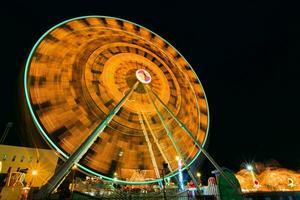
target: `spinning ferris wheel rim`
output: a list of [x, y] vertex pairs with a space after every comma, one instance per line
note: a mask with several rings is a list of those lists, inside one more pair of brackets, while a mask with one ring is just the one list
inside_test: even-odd
[[[37, 41], [32, 48], [26, 61], [24, 75], [24, 85], [25, 97], [29, 111], [35, 125], [42, 136], [48, 144], [50, 146], [57, 151], [60, 157], [65, 160], [69, 158], [70, 156], [66, 154], [66, 152], [55, 144], [46, 132], [43, 127], [40, 121], [37, 117], [32, 107], [31, 102], [31, 98], [29, 94], [28, 83], [28, 75], [31, 61], [36, 49], [46, 36], [51, 32], [62, 25], [72, 21], [81, 19], [90, 18], [105, 18], [118, 20], [132, 24], [138, 27], [143, 28], [163, 40], [167, 44], [175, 50], [184, 60], [188, 64], [190, 69], [194, 74], [203, 91], [205, 101], [207, 109], [207, 127], [205, 131], [205, 135], [204, 139], [202, 143], [202, 147], [205, 147], [209, 132], [210, 124], [210, 118], [209, 107], [206, 94], [201, 82], [198, 76], [187, 60], [186, 60], [178, 50], [165, 39], [159, 35], [152, 31], [136, 23], [126, 20], [119, 18], [107, 16], [99, 15], [90, 15], [88, 16], [83, 16], [70, 19], [63, 21], [52, 27], [41, 36]], [[162, 181], [162, 178], [151, 180], [139, 182], [126, 181], [122, 180], [117, 180], [99, 173], [79, 163], [77, 163], [78, 168], [84, 172], [100, 177], [107, 180], [116, 182], [120, 183], [131, 184], [145, 184], [154, 183]], [[200, 148], [196, 155], [187, 165], [181, 169], [184, 170], [195, 162], [195, 160], [199, 157], [202, 152]], [[179, 173], [178, 169], [165, 176], [165, 178], [171, 178]], [[146, 84], [151, 82], [151, 75], [150, 77], [150, 81], [140, 81]], [[200, 110], [199, 106], [197, 109]]]

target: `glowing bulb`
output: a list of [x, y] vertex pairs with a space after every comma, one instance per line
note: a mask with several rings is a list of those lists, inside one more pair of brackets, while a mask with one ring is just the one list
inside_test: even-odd
[[38, 171], [37, 170], [33, 170], [32, 173], [32, 175], [35, 175], [33, 176], [37, 175]]
[[196, 176], [199, 177], [201, 176], [201, 173], [199, 172], [197, 172]]
[[176, 160], [178, 161], [179, 160], [179, 156], [176, 156]]
[[247, 164], [246, 167], [247, 170], [249, 171], [253, 171], [253, 166], [251, 164]]

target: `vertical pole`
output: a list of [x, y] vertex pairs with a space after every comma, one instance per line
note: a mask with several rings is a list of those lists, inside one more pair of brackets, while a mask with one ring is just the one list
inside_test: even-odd
[[162, 168], [163, 172], [163, 191], [164, 199], [166, 200], [167, 199], [166, 194], [166, 186], [165, 175], [165, 171], [167, 167], [168, 164], [165, 162], [163, 164], [163, 170]]
[[74, 178], [75, 180], [75, 175], [77, 168], [77, 167], [75, 164], [72, 168], [72, 184], [71, 193], [73, 197], [74, 187], [75, 189], [74, 183], [75, 185], [75, 181]]
[[37, 199], [45, 199], [53, 190], [60, 182], [70, 170], [73, 165], [79, 161], [92, 145], [99, 135], [101, 133], [102, 133], [105, 128], [116, 114], [126, 101], [136, 88], [137, 87], [139, 82], [136, 82], [134, 85], [113, 109], [109, 112], [104, 120], [99, 124], [95, 130], [76, 150], [62, 165], [58, 170], [56, 174], [53, 176], [51, 178], [46, 185], [44, 185], [34, 198]]
[[[196, 187], [199, 192], [200, 190], [199, 186], [195, 177], [190, 170], [190, 169], [186, 162], [184, 157], [173, 136], [167, 124], [165, 123], [164, 118], [160, 112], [159, 111], [156, 105], [152, 96], [148, 93], [152, 102], [153, 105], [160, 119], [160, 120], [163, 125], [165, 130], [166, 130], [167, 134], [169, 137], [176, 151], [177, 155], [179, 155], [182, 160], [185, 167], [186, 167], [187, 171]], [[147, 92], [147, 87], [146, 90]]]
[[178, 158], [178, 173], [179, 171], [178, 175], [180, 192], [184, 191], [183, 179], [182, 168], [182, 159], [180, 158]]
[[[162, 105], [165, 109], [175, 120], [179, 125], [189, 136], [193, 141], [195, 144], [203, 153], [214, 166], [226, 180], [231, 186], [234, 189], [239, 193], [241, 192], [238, 189], [231, 180], [230, 178], [225, 175], [222, 169], [214, 160], [210, 155], [202, 146], [197, 140], [191, 131], [180, 121], [177, 117], [167, 106], [152, 90], [150, 87], [149, 89], [151, 92]], [[147, 89], [149, 88], [146, 85]]]

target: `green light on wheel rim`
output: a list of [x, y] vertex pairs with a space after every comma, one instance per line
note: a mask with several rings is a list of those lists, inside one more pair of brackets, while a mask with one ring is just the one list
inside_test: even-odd
[[[24, 76], [24, 82], [25, 98], [31, 115], [35, 124], [42, 136], [50, 145], [53, 148], [65, 159], [67, 159], [70, 157], [56, 145], [49, 137], [39, 122], [31, 105], [31, 101], [29, 95], [27, 84], [27, 78], [31, 60], [35, 50], [42, 40], [52, 31], [58, 27], [62, 25], [71, 21], [86, 18], [110, 18], [119, 20], [127, 22], [139, 27], [145, 28], [148, 31], [159, 37], [170, 46], [188, 63], [189, 67], [192, 71], [197, 79], [203, 91], [207, 107], [207, 116], [208, 120], [206, 132], [203, 144], [202, 146], [204, 147], [206, 143], [208, 136], [210, 123], [210, 119], [209, 108], [206, 95], [202, 85], [197, 75], [191, 66], [188, 62], [180, 53], [177, 49], [172, 46], [169, 42], [158, 35], [152, 31], [144, 27], [132, 22], [118, 18], [106, 16], [96, 15], [89, 16], [83, 16], [70, 19], [62, 22], [56, 25], [51, 28], [40, 37], [31, 50], [26, 62]], [[119, 183], [132, 184], [143, 184], [154, 183], [162, 181], [162, 179], [157, 179], [149, 181], [139, 182], [133, 182], [118, 180], [114, 180], [114, 179], [98, 173], [78, 163], [77, 166], [83, 171], [102, 178], [107, 180], [114, 181]], [[202, 151], [200, 149], [196, 155], [189, 164], [181, 170], [184, 170], [193, 163], [199, 156]], [[178, 169], [164, 177], [166, 178], [170, 178], [178, 174]], [[200, 113], [199, 106], [198, 108], [198, 113]]]

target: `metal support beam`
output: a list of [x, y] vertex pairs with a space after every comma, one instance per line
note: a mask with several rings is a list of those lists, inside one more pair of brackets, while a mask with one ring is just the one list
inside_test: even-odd
[[[158, 109], [156, 105], [152, 96], [148, 93], [148, 94], [155, 109], [164, 128], [165, 128], [166, 132], [172, 143], [176, 151], [177, 155], [182, 159], [184, 166], [186, 166], [187, 171], [192, 180], [196, 187], [198, 191], [200, 191], [200, 187], [199, 186], [196, 178], [191, 171], [185, 160], [184, 156], [177, 144], [177, 143], [174, 138], [170, 130], [168, 125], [166, 124], [163, 116]], [[146, 91], [148, 90], [147, 87], [145, 87]]]
[[173, 170], [165, 154], [162, 149], [156, 136], [155, 135], [155, 134], [152, 129], [148, 120], [145, 114], [143, 112], [142, 114], [145, 120], [146, 124], [147, 125], [152, 137], [153, 137], [154, 141], [156, 144], [164, 160], [168, 165], [169, 170], [172, 172]]
[[156, 176], [159, 180], [160, 177], [160, 175], [159, 171], [155, 158], [154, 153], [152, 147], [152, 145], [149, 139], [147, 131], [145, 125], [143, 121], [142, 114], [140, 113], [143, 111], [141, 111], [137, 113], [139, 114], [138, 115], [141, 126], [145, 137], [146, 143], [147, 141], [148, 148], [150, 155], [151, 159], [154, 169]]
[[215, 161], [210, 155], [202, 146], [198, 141], [193, 134], [177, 117], [168, 107], [152, 90], [150, 87], [146, 86], [147, 90], [149, 90], [162, 105], [167, 112], [172, 116], [179, 125], [188, 135], [193, 141], [195, 144], [203, 153], [207, 158], [220, 173], [227, 181], [231, 186], [234, 189], [239, 193], [240, 193], [240, 191], [234, 184], [229, 177], [227, 177], [224, 173], [222, 169]]
[[99, 135], [101, 133], [102, 133], [105, 128], [116, 114], [126, 101], [136, 88], [140, 82], [136, 82], [134, 85], [126, 94], [114, 108], [109, 112], [104, 120], [99, 124], [95, 130], [76, 150], [66, 161], [58, 170], [56, 174], [53, 176], [51, 178], [46, 185], [43, 186], [34, 198], [35, 199], [46, 199], [47, 197], [60, 182], [66, 175], [71, 169], [73, 165], [79, 161], [92, 145]]

